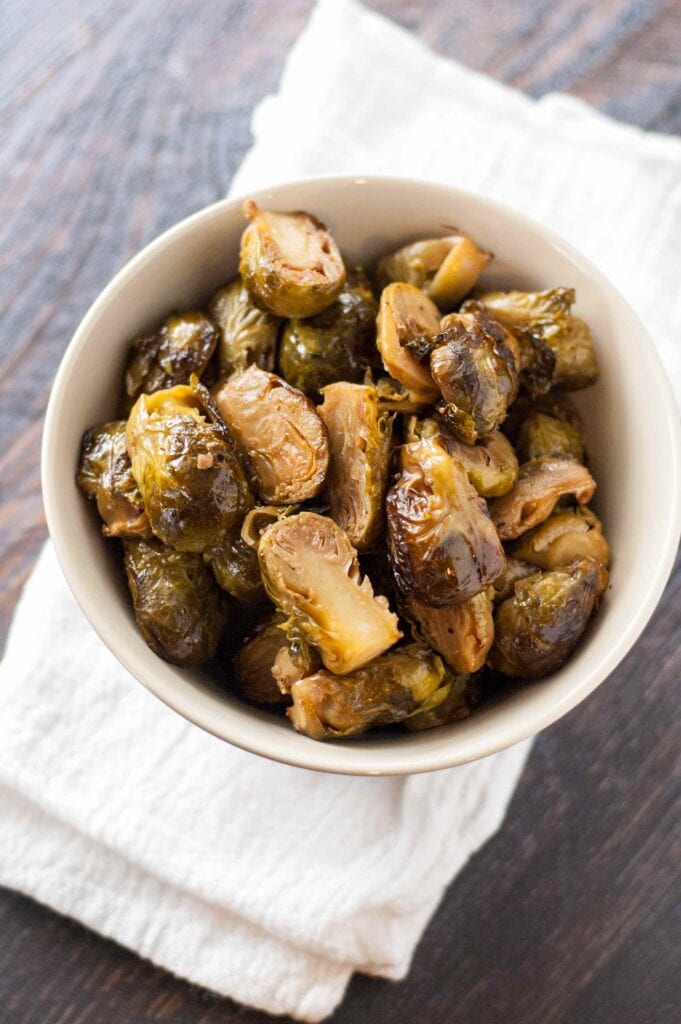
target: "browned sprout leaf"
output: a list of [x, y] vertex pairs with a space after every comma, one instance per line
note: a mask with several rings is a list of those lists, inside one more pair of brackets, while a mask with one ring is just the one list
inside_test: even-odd
[[449, 453], [463, 464], [470, 480], [480, 495], [487, 498], [501, 496], [511, 489], [518, 476], [518, 461], [512, 445], [500, 431], [493, 431], [475, 445], [468, 445], [459, 441], [442, 421], [432, 417], [421, 419], [411, 415], [405, 423], [405, 439], [408, 443], [431, 437], [439, 437]]
[[328, 468], [329, 446], [326, 429], [310, 399], [277, 376], [253, 365], [244, 371], [232, 375], [222, 386], [216, 395], [217, 404], [251, 470], [255, 488], [263, 501], [277, 504], [298, 503], [316, 496], [323, 486]]
[[526, 462], [545, 457], [569, 457], [584, 462], [584, 448], [581, 430], [568, 422], [541, 412], [533, 412], [523, 421], [516, 439], [516, 450], [521, 461]]
[[253, 301], [240, 276], [237, 277], [217, 292], [209, 304], [210, 312], [220, 331], [218, 353], [220, 373], [223, 378], [237, 370], [243, 370], [252, 363], [269, 372], [274, 369], [276, 346], [281, 320], [258, 308]]
[[169, 316], [155, 333], [136, 339], [132, 344], [125, 377], [126, 411], [130, 409], [141, 393], [149, 394], [181, 384], [188, 384], [193, 374], [200, 378], [205, 370], [218, 342], [219, 332], [210, 318], [201, 311]]
[[545, 458], [526, 463], [520, 467], [519, 480], [506, 495], [491, 502], [490, 513], [502, 541], [516, 538], [548, 517], [560, 498], [571, 495], [581, 504], [589, 503], [597, 486], [588, 470], [574, 459], [559, 459]]
[[345, 267], [335, 242], [325, 226], [313, 216], [304, 212], [278, 213], [260, 210], [251, 199], [244, 204], [244, 213], [250, 223], [242, 234], [239, 271], [245, 284], [258, 307], [280, 317], [309, 317], [322, 311], [338, 297], [345, 281]]
[[442, 309], [448, 310], [455, 306], [476, 284], [480, 275], [492, 258], [491, 254], [483, 251], [467, 236], [455, 234], [449, 236], [419, 240], [402, 247], [379, 262], [378, 271], [379, 284], [383, 287], [392, 282], [404, 282], [421, 289]]
[[[417, 413], [422, 409], [424, 402], [415, 400], [406, 387], [397, 381], [389, 377], [381, 377], [374, 383], [381, 408], [386, 412]], [[365, 383], [371, 383], [371, 375], [367, 374], [365, 378]]]
[[323, 402], [318, 411], [327, 428], [330, 445], [330, 460], [326, 491], [331, 517], [345, 530], [354, 546], [361, 551], [370, 547], [378, 537], [383, 523], [382, 503], [386, 485], [391, 447], [392, 417], [380, 409], [376, 390], [373, 386], [338, 382], [323, 389]]
[[396, 616], [390, 612], [386, 598], [375, 596], [369, 578], [361, 580], [356, 551], [345, 533], [329, 518], [308, 511], [275, 522], [263, 532], [258, 550], [262, 576], [268, 594], [281, 611], [295, 617], [297, 624], [313, 645], [319, 648], [324, 665], [333, 672], [340, 674], [351, 672], [395, 644], [401, 636]]
[[566, 662], [580, 638], [597, 604], [598, 597], [607, 584], [607, 571], [598, 563], [589, 558], [575, 560], [570, 565], [536, 573], [516, 582], [514, 595], [500, 605], [495, 617], [495, 639], [490, 658], [492, 667], [508, 676], [531, 679], [542, 677], [557, 670]]
[[584, 506], [576, 509], [567, 509], [556, 512], [533, 529], [524, 534], [514, 547], [514, 555], [545, 570], [567, 564], [580, 557], [591, 557], [607, 569], [610, 559], [610, 553], [608, 543], [603, 535], [600, 521], [592, 511]]
[[126, 447], [126, 420], [116, 420], [91, 429], [83, 436], [77, 480], [78, 485], [88, 497], [96, 500], [98, 511], [103, 521], [102, 532], [106, 537], [151, 537], [151, 530], [139, 489], [135, 481]]
[[322, 665], [317, 653], [289, 623], [286, 616], [276, 612], [269, 620], [261, 625], [239, 650], [234, 661], [235, 681], [238, 692], [252, 702], [268, 704], [289, 703], [288, 694], [293, 683], [318, 670]]
[[583, 321], [570, 313], [575, 299], [574, 289], [557, 288], [541, 292], [497, 292], [484, 294], [480, 300], [490, 311], [495, 318], [509, 328], [519, 340], [524, 339], [526, 344], [539, 342], [549, 347], [556, 359], [551, 382], [553, 386], [573, 390], [587, 387], [598, 379], [599, 372], [589, 328]]
[[442, 320], [441, 331], [434, 340], [430, 360], [431, 374], [441, 393], [443, 401], [437, 408], [447, 424], [461, 441], [470, 445], [497, 428], [506, 416], [508, 408], [518, 395], [518, 356], [516, 343], [507, 330], [484, 313], [449, 314]]
[[177, 551], [154, 540], [125, 540], [125, 567], [136, 619], [145, 641], [154, 652], [166, 660], [179, 665], [196, 665], [211, 659], [215, 654], [227, 621], [225, 598], [199, 553]]
[[487, 513], [486, 506], [469, 481], [463, 465], [449, 455], [439, 439], [433, 438], [403, 446], [401, 450], [401, 473], [386, 500], [389, 551], [396, 579], [403, 594], [429, 606], [439, 607], [460, 603], [482, 590], [498, 576], [504, 566], [504, 553], [495, 529]]
[[387, 373], [405, 387], [411, 401], [418, 404], [433, 402], [438, 398], [439, 392], [429, 373], [408, 350], [407, 343], [423, 338], [430, 340], [438, 333], [440, 325], [440, 314], [433, 302], [419, 289], [409, 284], [395, 283], [384, 288], [381, 294], [377, 324], [377, 346]]
[[220, 545], [225, 537], [237, 529], [252, 503], [252, 498], [234, 449], [234, 442], [205, 388], [196, 383], [140, 396], [129, 417], [127, 428], [127, 449], [131, 460], [133, 475], [141, 493], [153, 533], [163, 542], [183, 551], [201, 552]]
[[406, 615], [414, 625], [419, 637], [442, 656], [449, 667], [456, 673], [474, 673], [483, 667], [494, 638], [491, 592], [488, 588], [465, 601], [450, 607], [433, 608], [408, 598], [405, 603]]
[[446, 698], [450, 687], [450, 678], [440, 658], [424, 647], [414, 644], [383, 655], [358, 670], [341, 676], [322, 670], [293, 684], [291, 691], [293, 705], [287, 713], [297, 730], [316, 740], [347, 737], [364, 732], [370, 728], [402, 721], [418, 712], [427, 712]]

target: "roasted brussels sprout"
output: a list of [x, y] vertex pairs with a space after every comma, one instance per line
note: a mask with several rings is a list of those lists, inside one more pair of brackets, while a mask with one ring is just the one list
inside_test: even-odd
[[414, 644], [380, 656], [356, 671], [341, 676], [322, 670], [293, 684], [291, 691], [293, 706], [286, 712], [297, 730], [314, 739], [320, 740], [356, 735], [376, 726], [399, 722], [418, 712], [427, 712], [443, 701], [450, 691], [450, 677], [441, 660], [428, 649]]
[[401, 450], [401, 475], [387, 496], [388, 542], [391, 561], [398, 585], [405, 596], [436, 608], [460, 603], [480, 592], [501, 573], [504, 563], [504, 553], [495, 529], [487, 513], [485, 504], [470, 483], [463, 465], [450, 456], [439, 439], [433, 438], [403, 446]]
[[560, 668], [572, 653], [596, 606], [598, 596], [607, 584], [607, 571], [591, 558], [577, 559], [569, 565], [534, 574], [516, 582], [514, 595], [500, 605], [495, 617], [495, 639], [490, 656], [492, 667], [508, 676], [532, 679], [542, 677]]
[[596, 485], [588, 470], [574, 459], [558, 459], [544, 458], [525, 463], [520, 468], [518, 481], [506, 495], [493, 501], [490, 506], [490, 513], [501, 540], [514, 539], [544, 520], [550, 515], [559, 499], [567, 495], [573, 495], [578, 503], [586, 505], [592, 498]]
[[497, 428], [506, 416], [508, 408], [515, 399], [518, 391], [518, 355], [516, 343], [508, 331], [485, 314], [477, 313], [451, 314], [442, 320], [441, 331], [433, 340], [430, 361], [431, 375], [441, 393], [443, 401], [437, 408], [447, 424], [461, 441], [470, 445]]
[[516, 439], [517, 454], [523, 463], [541, 458], [569, 457], [581, 463], [584, 459], [584, 449], [581, 430], [564, 420], [539, 412], [533, 412], [523, 421]]
[[[546, 393], [553, 387], [556, 356], [548, 345], [543, 342], [539, 336], [527, 330], [514, 330], [510, 327], [517, 344], [518, 355], [519, 382], [531, 396], [536, 397]], [[490, 316], [490, 312], [482, 301], [475, 299], [464, 302], [460, 309], [459, 313], [477, 313], [484, 312]], [[498, 322], [503, 322], [500, 317]]]
[[239, 270], [245, 285], [258, 306], [275, 315], [288, 318], [313, 316], [332, 304], [341, 292], [347, 273], [335, 242], [325, 226], [310, 214], [304, 212], [280, 213], [260, 210], [252, 200], [244, 204], [244, 214], [250, 222], [242, 234]]
[[434, 608], [411, 599], [405, 599], [405, 610], [407, 618], [411, 621], [418, 637], [441, 655], [449, 667], [456, 673], [474, 673], [483, 667], [494, 638], [491, 588], [488, 588], [455, 606]]
[[493, 431], [475, 445], [468, 445], [460, 442], [440, 420], [433, 418], [419, 419], [412, 415], [405, 424], [405, 439], [408, 443], [430, 437], [439, 437], [449, 453], [462, 463], [470, 481], [481, 496], [488, 498], [501, 496], [510, 490], [518, 477], [518, 461], [512, 446], [505, 436], [498, 431]]
[[352, 672], [395, 644], [400, 637], [396, 616], [390, 612], [386, 598], [375, 597], [368, 577], [361, 581], [357, 555], [344, 531], [329, 518], [311, 512], [303, 512], [278, 521], [263, 532], [258, 551], [263, 580], [268, 594], [280, 610], [292, 616], [313, 645], [318, 647], [325, 666], [333, 672], [340, 674]]
[[220, 545], [226, 536], [236, 530], [252, 502], [248, 485], [237, 458], [230, 433], [220, 418], [206, 389], [195, 383], [140, 396], [128, 419], [126, 442], [134, 477], [142, 495], [152, 530], [160, 540], [182, 551], [200, 552]]
[[513, 595], [515, 583], [519, 580], [536, 573], [537, 567], [514, 556], [507, 554], [506, 561], [504, 568], [492, 585], [493, 590], [494, 602], [498, 603]]
[[540, 413], [566, 423], [576, 432], [584, 445], [584, 433], [581, 418], [573, 402], [568, 395], [558, 390], [553, 390], [548, 393], [533, 397], [526, 391], [521, 391], [517, 399], [510, 408], [508, 414], [501, 427], [502, 432], [515, 446], [521, 426], [528, 417], [536, 413]]
[[220, 331], [218, 354], [220, 373], [223, 378], [235, 371], [244, 369], [252, 363], [265, 370], [273, 371], [275, 362], [276, 346], [281, 320], [256, 306], [241, 278], [237, 277], [218, 291], [210, 302], [209, 310]]
[[315, 649], [309, 646], [300, 632], [290, 625], [285, 615], [276, 612], [267, 622], [258, 627], [253, 636], [246, 641], [235, 656], [234, 666], [236, 687], [242, 696], [257, 703], [271, 704], [289, 703], [288, 693], [294, 683], [321, 668], [321, 661]]
[[233, 375], [226, 381], [216, 395], [217, 404], [251, 470], [255, 488], [262, 500], [276, 504], [298, 503], [314, 497], [322, 489], [328, 468], [329, 448], [327, 432], [311, 401], [298, 389], [292, 387], [276, 375], [251, 366], [247, 370]]
[[422, 404], [435, 401], [439, 396], [439, 391], [428, 372], [406, 348], [407, 343], [423, 338], [430, 341], [440, 330], [440, 314], [433, 302], [419, 289], [409, 284], [393, 283], [382, 290], [377, 321], [377, 335], [376, 342], [386, 371], [407, 389], [411, 401]]
[[[416, 400], [404, 385], [389, 377], [381, 377], [374, 383], [381, 408], [386, 412], [417, 413], [422, 409], [424, 403], [420, 400]], [[371, 383], [371, 378], [369, 374], [365, 378], [365, 383]]]
[[603, 535], [600, 521], [592, 511], [584, 506], [576, 509], [566, 509], [554, 513], [533, 529], [525, 533], [514, 547], [515, 556], [543, 569], [548, 569], [567, 564], [580, 557], [591, 557], [606, 568], [609, 564], [610, 554], [608, 543]]
[[290, 319], [284, 329], [279, 349], [279, 369], [282, 376], [292, 385], [311, 395], [317, 394], [325, 386], [337, 381], [362, 382], [367, 367], [378, 365], [378, 355], [375, 344], [377, 307], [369, 282], [361, 269], [349, 270], [344, 288], [334, 303], [315, 317]]
[[353, 545], [361, 552], [370, 547], [376, 539], [382, 527], [382, 502], [387, 479], [391, 445], [392, 417], [380, 409], [374, 386], [338, 382], [323, 389], [323, 403], [318, 410], [329, 434], [330, 458], [326, 492], [331, 517], [344, 529]]
[[406, 719], [403, 724], [411, 732], [418, 732], [460, 721], [469, 716], [479, 700], [479, 688], [475, 678], [465, 674], [458, 674], [451, 677], [451, 687], [448, 694], [442, 702], [432, 709], [416, 713]]
[[103, 521], [102, 532], [107, 537], [150, 537], [151, 531], [140, 492], [134, 478], [126, 447], [126, 421], [117, 420], [93, 428], [86, 432], [82, 441], [80, 461], [76, 479], [78, 485], [88, 497], [96, 500], [98, 511]]
[[239, 600], [248, 603], [258, 602], [266, 598], [260, 572], [256, 549], [243, 540], [239, 531], [234, 534], [226, 536], [220, 546], [204, 551], [204, 559], [210, 567], [219, 586], [228, 593]]
[[145, 641], [156, 654], [168, 661], [180, 665], [196, 665], [209, 660], [215, 655], [227, 620], [227, 607], [224, 597], [200, 554], [172, 549], [155, 540], [125, 540], [125, 567], [136, 619]]
[[455, 306], [476, 284], [480, 275], [492, 258], [491, 254], [480, 250], [470, 238], [457, 234], [440, 238], [430, 238], [408, 244], [380, 261], [378, 268], [379, 281], [383, 287], [391, 282], [404, 282], [422, 289], [440, 308], [448, 310]]
[[551, 385], [569, 390], [587, 387], [598, 379], [599, 372], [589, 328], [583, 321], [571, 314], [571, 307], [575, 300], [575, 289], [557, 288], [547, 291], [531, 293], [514, 291], [487, 293], [479, 299], [490, 311], [495, 318], [513, 331], [518, 339], [525, 337], [527, 345], [539, 341], [549, 347], [555, 356], [555, 365]]
[[149, 394], [181, 384], [188, 384], [192, 374], [201, 377], [217, 345], [219, 333], [211, 319], [201, 311], [169, 316], [155, 333], [136, 339], [132, 344], [125, 377], [126, 411], [129, 411], [141, 393]]

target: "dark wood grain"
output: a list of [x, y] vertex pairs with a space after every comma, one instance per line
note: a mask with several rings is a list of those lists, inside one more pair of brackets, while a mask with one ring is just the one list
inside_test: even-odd
[[[176, 220], [222, 195], [248, 144], [250, 111], [261, 97], [276, 86], [287, 50], [306, 20], [311, 2], [156, 0], [133, 4], [117, 0], [66, 0], [59, 4], [6, 0], [0, 7], [0, 123], [2, 127], [0, 213], [3, 328], [0, 343], [0, 645], [6, 635], [12, 609], [45, 534], [39, 484], [39, 439], [51, 379], [74, 328], [104, 283], [138, 248]], [[676, 1024], [681, 1015], [681, 926], [675, 909], [680, 874], [678, 750], [681, 742], [678, 703], [681, 566], [648, 629], [615, 675], [582, 706], [539, 738], [504, 827], [450, 888], [417, 953], [410, 977], [399, 985], [356, 977], [333, 1024], [405, 1024], [417, 1018], [437, 1024]], [[681, 130], [681, 7], [676, 0], [535, 0], [453, 4], [419, 0], [378, 0], [371, 5], [413, 30], [437, 50], [533, 93], [565, 89], [630, 122], [669, 133]], [[178, 981], [111, 943], [16, 894], [0, 892], [0, 1024], [137, 1024], [148, 1021], [261, 1024], [270, 1019]]]

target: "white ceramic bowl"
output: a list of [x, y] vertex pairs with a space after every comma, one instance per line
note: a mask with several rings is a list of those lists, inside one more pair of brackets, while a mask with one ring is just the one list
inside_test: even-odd
[[305, 180], [254, 194], [261, 206], [282, 210], [309, 209], [327, 223], [347, 259], [363, 263], [413, 238], [439, 234], [448, 225], [456, 225], [496, 255], [486, 283], [530, 289], [567, 285], [577, 288], [577, 311], [593, 328], [601, 370], [600, 383], [574, 396], [584, 417], [593, 472], [598, 483], [595, 504], [613, 551], [611, 588], [578, 650], [562, 670], [480, 710], [463, 723], [418, 734], [368, 735], [349, 742], [318, 743], [295, 733], [289, 724], [213, 688], [200, 671], [170, 666], [151, 652], [136, 629], [128, 593], [116, 562], [119, 552], [101, 536], [95, 510], [78, 492], [74, 480], [82, 433], [92, 425], [114, 417], [129, 339], [150, 328], [172, 310], [200, 306], [236, 271], [243, 220], [240, 200], [220, 202], [189, 217], [151, 243], [116, 275], [89, 310], [65, 353], [51, 393], [43, 440], [43, 487], [48, 524], [62, 568], [80, 606], [104, 642], [137, 679], [187, 719], [231, 743], [276, 760], [320, 770], [358, 774], [399, 774], [439, 769], [483, 757], [540, 731], [579, 703], [612, 672], [637, 639], [656, 606], [671, 569], [679, 537], [681, 514], [678, 418], [669, 383], [644, 328], [621, 295], [589, 261], [545, 228], [487, 199], [447, 187], [403, 179], [336, 177]]

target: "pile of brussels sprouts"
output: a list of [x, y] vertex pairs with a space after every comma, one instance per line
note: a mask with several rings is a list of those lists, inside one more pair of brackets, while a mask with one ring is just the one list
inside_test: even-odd
[[315, 739], [345, 737], [397, 722], [414, 731], [464, 719], [501, 675], [524, 682], [556, 671], [573, 652], [608, 583], [609, 548], [589, 503], [596, 485], [585, 464], [583, 426], [566, 392], [594, 383], [598, 369], [588, 326], [571, 312], [575, 292], [564, 287], [538, 293], [477, 291], [478, 279], [492, 257], [461, 233], [414, 242], [381, 259], [371, 278], [359, 267], [347, 267], [326, 227], [310, 214], [265, 212], [248, 201], [238, 276], [215, 294], [206, 311], [173, 314], [151, 334], [132, 341], [125, 377], [122, 418], [90, 429], [84, 436], [77, 483], [96, 502], [106, 537], [120, 538], [136, 620], [147, 643], [161, 657], [180, 666], [210, 662], [219, 684], [289, 717], [296, 729]]

